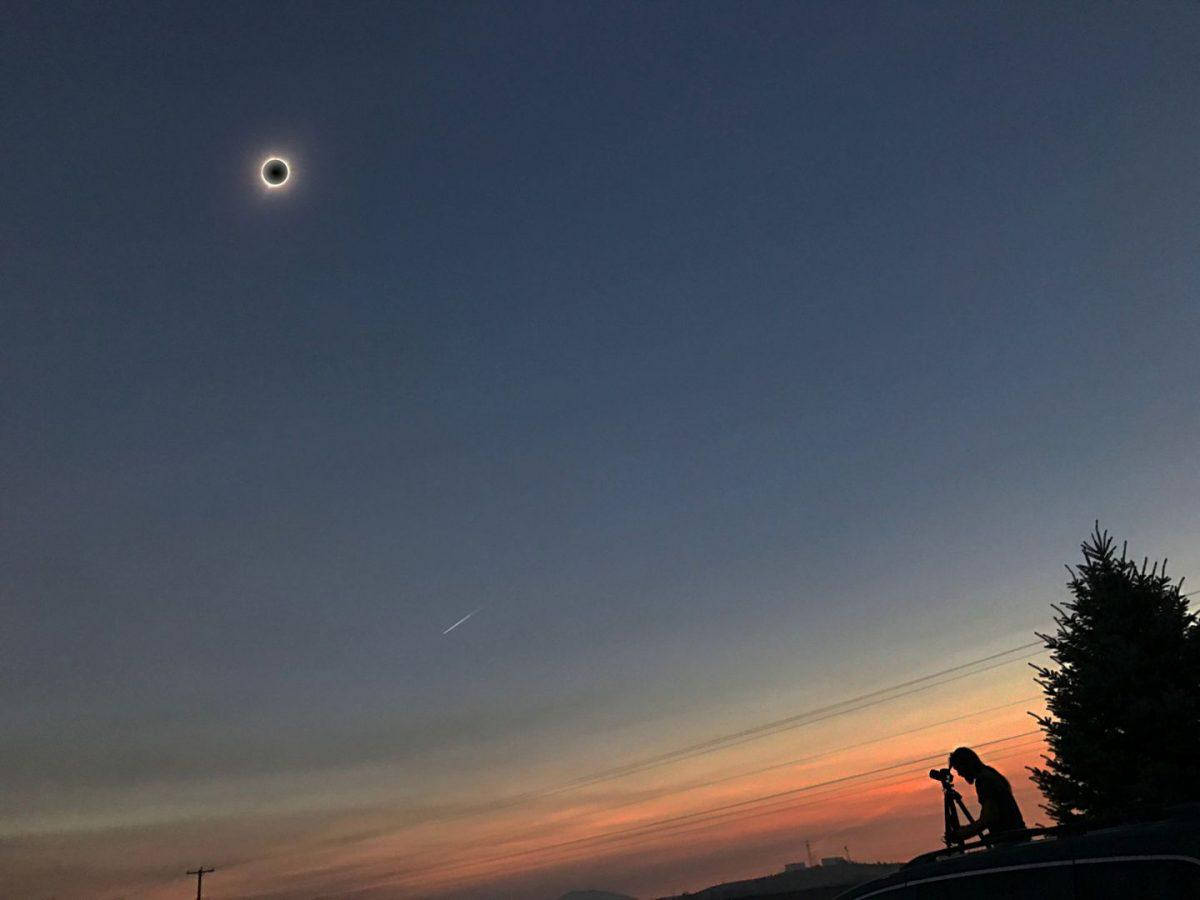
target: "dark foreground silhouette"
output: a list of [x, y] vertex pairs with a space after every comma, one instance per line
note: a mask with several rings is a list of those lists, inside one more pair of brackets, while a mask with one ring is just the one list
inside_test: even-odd
[[880, 900], [983, 900], [987, 898], [1042, 900], [1120, 900], [1143, 897], [1170, 900], [1200, 897], [1200, 804], [1191, 804], [1124, 817], [1114, 821], [1030, 829], [1001, 845], [969, 844], [964, 850], [949, 848], [918, 856], [893, 875], [858, 886], [840, 896], [844, 900], [871, 897]]
[[946, 843], [962, 843], [974, 837], [984, 836], [988, 844], [1003, 839], [1004, 834], [1025, 830], [1026, 826], [1008, 780], [997, 770], [984, 764], [975, 751], [966, 747], [959, 747], [950, 754], [949, 764], [967, 783], [975, 786], [980, 811], [977, 821], [954, 828], [947, 822]]

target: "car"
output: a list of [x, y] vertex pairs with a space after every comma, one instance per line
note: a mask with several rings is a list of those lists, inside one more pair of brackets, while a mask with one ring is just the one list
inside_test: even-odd
[[1101, 824], [1032, 829], [1011, 835], [1012, 840], [988, 847], [979, 844], [965, 850], [939, 850], [916, 857], [892, 875], [862, 884], [839, 895], [837, 900], [950, 900], [1012, 900], [1016, 898], [1103, 900], [1110, 898], [1200, 898], [1200, 803], [1165, 811], [1161, 816]]

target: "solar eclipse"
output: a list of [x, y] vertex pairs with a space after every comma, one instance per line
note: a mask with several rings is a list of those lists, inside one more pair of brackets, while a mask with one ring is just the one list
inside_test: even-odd
[[289, 178], [290, 170], [286, 161], [277, 157], [271, 157], [262, 164], [261, 171], [262, 180], [268, 188], [278, 188], [283, 186]]

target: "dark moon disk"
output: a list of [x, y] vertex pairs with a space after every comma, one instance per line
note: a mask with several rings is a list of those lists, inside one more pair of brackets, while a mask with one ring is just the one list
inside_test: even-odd
[[268, 159], [263, 165], [262, 170], [262, 176], [265, 182], [271, 186], [280, 186], [287, 180], [289, 173], [288, 166], [283, 160], [276, 158]]

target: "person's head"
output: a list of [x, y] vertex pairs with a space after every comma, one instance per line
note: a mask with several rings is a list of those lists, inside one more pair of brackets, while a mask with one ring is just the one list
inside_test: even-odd
[[949, 765], [962, 777], [969, 783], [973, 783], [976, 776], [983, 769], [984, 765], [977, 754], [968, 747], [958, 747], [949, 756]]

